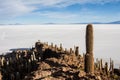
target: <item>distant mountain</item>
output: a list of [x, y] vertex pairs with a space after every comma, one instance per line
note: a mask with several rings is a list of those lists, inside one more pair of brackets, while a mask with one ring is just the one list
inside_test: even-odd
[[[80, 22], [76, 23], [72, 22], [74, 23], [40, 23], [42, 24], [46, 24], [44, 25], [48, 24], [46, 25], [53, 24], [120, 24], [120, 21], [116, 21], [112, 22], [88, 22], [78, 23]], [[30, 25], [28, 24], [14, 23], [16, 24], [0, 24], [1, 25]]]
[[120, 24], [120, 21], [116, 21], [108, 23], [109, 24]]
[[103, 24], [105, 23], [97, 22], [90, 22], [86, 23], [81, 23], [84, 24]]
[[120, 21], [115, 21], [113, 22], [92, 22], [80, 23], [71, 23], [74, 24], [120, 24]]
[[13, 23], [9, 24], [0, 24], [1, 25], [25, 25], [27, 24], [16, 23]]
[[102, 22], [90, 22], [93, 24], [120, 24], [120, 21], [113, 21], [115, 22], [110, 22], [106, 23]]

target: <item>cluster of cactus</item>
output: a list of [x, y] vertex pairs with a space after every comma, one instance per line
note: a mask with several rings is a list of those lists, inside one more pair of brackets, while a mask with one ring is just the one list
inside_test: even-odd
[[[20, 72], [24, 67], [24, 71], [26, 71], [26, 73], [31, 71], [31, 68], [30, 68], [33, 64], [34, 62], [35, 64], [36, 58], [34, 51], [32, 55], [31, 52], [33, 51], [29, 52], [29, 51], [26, 52], [30, 54], [26, 54], [28, 55], [26, 57], [23, 50], [22, 52], [19, 51], [15, 51], [11, 53], [9, 53], [13, 56], [4, 55], [0, 56], [0, 65], [1, 63], [0, 68], [0, 79], [2, 75], [3, 77], [2, 76], [3, 80], [15, 80], [16, 77], [16, 80], [20, 80], [22, 77], [21, 78], [19, 77], [21, 73]], [[14, 71], [14, 72], [9, 70], [13, 69]], [[2, 80], [1, 78], [0, 80]], [[29, 55], [29, 58], [28, 56]]]
[[100, 70], [98, 71], [102, 72], [103, 66], [103, 60], [101, 58], [99, 61], [97, 57], [95, 65], [95, 70]]
[[86, 30], [86, 49], [85, 60], [84, 58], [85, 62], [84, 66], [85, 64], [85, 72], [88, 73], [94, 73], [94, 64], [93, 51], [93, 28], [91, 24], [88, 24]]
[[104, 67], [103, 66], [103, 60], [101, 58], [100, 60], [96, 59], [95, 68], [95, 70], [99, 70], [98, 71], [105, 74], [109, 76], [110, 74], [113, 75], [114, 73], [114, 64], [113, 59], [112, 61], [110, 57], [110, 63], [108, 67], [108, 62], [105, 62]]
[[[22, 75], [30, 72], [34, 69], [36, 68], [36, 64], [37, 62], [42, 60], [41, 58], [43, 57], [39, 54], [43, 54], [41, 52], [43, 52], [42, 50], [43, 48], [43, 44], [39, 41], [35, 43], [35, 48], [33, 48], [29, 50], [16, 50], [8, 54], [4, 55], [0, 55], [0, 80], [21, 80], [22, 79], [24, 75]], [[40, 52], [38, 51], [42, 51]], [[1, 78], [2, 75], [2, 79]]]
[[[43, 44], [46, 45], [46, 47], [57, 52], [57, 51], [61, 51], [67, 53], [72, 54], [72, 53], [76, 55], [76, 56], [80, 56], [79, 53], [79, 47], [78, 46], [74, 46], [74, 49], [70, 48], [68, 51], [66, 48], [63, 48], [62, 43], [61, 43], [59, 47], [55, 44], [55, 46], [52, 42], [49, 46], [48, 43], [49, 42]], [[35, 48], [36, 48], [39, 53], [41, 49], [40, 50], [41, 46], [40, 45], [42, 44], [39, 40], [37, 43], [36, 41]]]

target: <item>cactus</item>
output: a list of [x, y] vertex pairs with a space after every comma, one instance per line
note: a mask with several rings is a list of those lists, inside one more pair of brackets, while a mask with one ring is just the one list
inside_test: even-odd
[[109, 70], [111, 73], [112, 75], [114, 72], [114, 64], [113, 59], [112, 61], [110, 57], [110, 66]]
[[57, 45], [55, 43], [55, 51], [57, 51]]
[[96, 58], [95, 69], [98, 70], [99, 64], [98, 58]]
[[108, 64], [106, 61], [104, 69], [107, 76], [108, 74], [109, 76]]
[[94, 59], [93, 61], [93, 56], [89, 54], [85, 54], [85, 72], [90, 73], [94, 73], [94, 61], [93, 63]]
[[93, 28], [91, 24], [88, 24], [86, 30], [86, 48], [85, 61], [85, 72], [88, 73], [94, 73], [94, 64], [93, 51]]
[[63, 49], [62, 44], [60, 44], [60, 49], [62, 52]]
[[5, 59], [3, 55], [1, 61], [1, 66], [4, 66]]
[[83, 53], [83, 59], [85, 59], [85, 53]]
[[112, 66], [111, 64], [112, 70], [111, 71], [113, 75], [114, 73], [114, 61], [112, 61]]
[[9, 64], [9, 59], [7, 57], [6, 62], [7, 67]]
[[86, 30], [86, 52], [90, 54], [93, 54], [93, 28], [91, 24], [88, 24]]
[[72, 49], [71, 47], [69, 52], [70, 52], [71, 55], [72, 51]]
[[66, 47], [64, 52], [67, 53], [67, 49]]
[[100, 60], [101, 68], [103, 68], [103, 60], [102, 59]]
[[102, 58], [101, 60], [100, 58], [99, 65], [99, 71], [102, 72], [103, 64]]
[[112, 65], [112, 61], [110, 57], [110, 64], [109, 71], [111, 71]]
[[53, 48], [53, 43], [51, 43], [51, 48]]
[[79, 46], [75, 47], [75, 55], [78, 56], [79, 54], [79, 47], [77, 47]]
[[32, 53], [33, 57], [33, 61], [36, 61], [36, 56], [34, 50]]
[[98, 58], [96, 58], [95, 68], [96, 70], [100, 70], [100, 60], [99, 62]]

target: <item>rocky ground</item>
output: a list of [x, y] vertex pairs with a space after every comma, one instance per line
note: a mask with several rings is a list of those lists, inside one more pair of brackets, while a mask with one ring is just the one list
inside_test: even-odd
[[55, 56], [49, 57], [42, 61], [37, 63], [38, 65], [38, 66], [37, 70], [32, 72], [25, 77], [25, 80], [41, 80], [39, 79], [48, 80], [59, 80], [74, 79], [79, 79], [79, 78], [84, 76], [85, 74], [85, 72], [83, 70], [83, 59], [80, 55], [78, 56], [77, 56], [73, 53], [70, 54], [69, 52], [67, 53], [65, 53], [60, 51], [59, 52], [52, 54], [57, 56]]
[[[75, 49], [74, 51], [71, 47], [69, 50], [62, 48], [62, 46], [58, 47], [57, 46], [53, 46], [53, 44], [49, 45], [45, 44], [39, 42], [36, 47], [29, 50], [24, 51], [18, 50], [20, 51], [14, 51], [11, 53], [1, 57], [0, 60], [1, 65], [0, 74], [0, 80], [120, 80], [120, 70], [116, 69], [115, 71], [116, 73], [111, 75], [104, 72], [104, 68], [103, 67], [103, 71], [100, 71], [96, 68], [94, 73], [86, 73], [84, 70], [84, 54], [82, 57], [77, 49], [79, 48], [77, 46]], [[117, 73], [119, 74], [116, 74]]]
[[[96, 70], [94, 74], [86, 74], [84, 71], [84, 58], [80, 55], [76, 56], [73, 51], [71, 54], [68, 50], [68, 52], [61, 51], [57, 51], [57, 54], [56, 52], [51, 54], [53, 55], [50, 57], [51, 52], [50, 54], [49, 52], [49, 57], [47, 57], [42, 61], [38, 62], [37, 65], [38, 65], [37, 70], [30, 73], [27, 76], [26, 75], [24, 80], [112, 80], [112, 78], [111, 77], [106, 75], [107, 74], [99, 74], [101, 73], [97, 71]], [[56, 56], [53, 56], [54, 55]]]

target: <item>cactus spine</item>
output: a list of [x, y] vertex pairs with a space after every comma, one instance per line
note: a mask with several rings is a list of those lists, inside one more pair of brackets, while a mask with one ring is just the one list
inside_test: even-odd
[[91, 24], [88, 24], [86, 30], [86, 48], [85, 61], [85, 72], [88, 73], [94, 73], [94, 64], [93, 51], [93, 28]]

